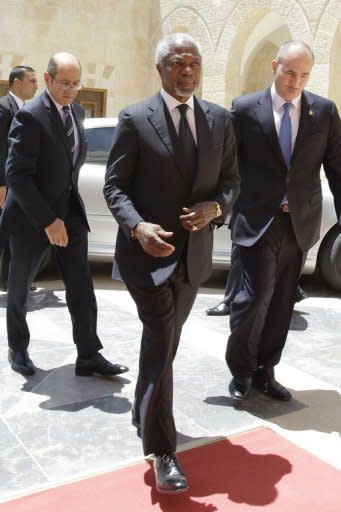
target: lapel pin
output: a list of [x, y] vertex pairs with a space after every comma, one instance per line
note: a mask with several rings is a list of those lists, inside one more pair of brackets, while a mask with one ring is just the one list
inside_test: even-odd
[[314, 112], [310, 109], [308, 113], [309, 113], [309, 116], [313, 116], [314, 114]]

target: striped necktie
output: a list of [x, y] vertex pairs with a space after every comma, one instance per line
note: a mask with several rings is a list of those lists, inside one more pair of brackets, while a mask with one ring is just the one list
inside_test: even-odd
[[62, 107], [62, 108], [64, 115], [64, 125], [68, 142], [70, 150], [73, 156], [75, 149], [75, 140], [73, 123], [71, 115], [71, 110], [69, 105], [65, 106]]

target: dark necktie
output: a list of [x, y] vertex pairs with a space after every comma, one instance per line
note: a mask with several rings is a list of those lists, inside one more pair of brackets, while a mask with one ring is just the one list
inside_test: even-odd
[[290, 167], [292, 148], [292, 129], [290, 115], [290, 109], [292, 105], [290, 102], [286, 102], [283, 106], [284, 112], [281, 121], [279, 133], [279, 140], [283, 156], [285, 160], [288, 170]]
[[64, 115], [64, 124], [67, 138], [70, 150], [72, 154], [72, 156], [74, 155], [75, 147], [75, 140], [73, 123], [71, 115], [70, 106], [63, 106], [62, 108]]
[[186, 113], [188, 108], [188, 104], [183, 104], [177, 106], [180, 112], [180, 116], [179, 131], [178, 135], [180, 144], [182, 148], [183, 154], [185, 161], [186, 169], [190, 178], [193, 179], [196, 170], [197, 162], [197, 150], [193, 135], [190, 128], [186, 117]]

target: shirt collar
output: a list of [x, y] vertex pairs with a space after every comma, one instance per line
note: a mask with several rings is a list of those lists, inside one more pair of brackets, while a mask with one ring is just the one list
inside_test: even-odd
[[[55, 101], [51, 94], [50, 93], [48, 89], [46, 89], [46, 91], [52, 101], [56, 107], [58, 111], [60, 114], [61, 115], [63, 114], [62, 109], [63, 109], [63, 105], [62, 105]], [[70, 107], [70, 103], [69, 105], [66, 106]]]
[[21, 109], [24, 105], [26, 103], [11, 91], [9, 91], [10, 94], [14, 99], [17, 104], [18, 108]]
[[193, 95], [189, 97], [187, 101], [183, 103], [179, 101], [162, 88], [160, 92], [162, 97], [166, 104], [170, 112], [173, 112], [178, 105], [187, 104], [193, 111], [194, 109], [194, 99]]
[[[271, 97], [272, 101], [273, 109], [277, 112], [281, 109], [286, 101], [277, 93], [274, 82], [271, 87]], [[300, 111], [302, 94], [300, 94], [300, 95], [294, 98], [290, 103], [299, 111]]]

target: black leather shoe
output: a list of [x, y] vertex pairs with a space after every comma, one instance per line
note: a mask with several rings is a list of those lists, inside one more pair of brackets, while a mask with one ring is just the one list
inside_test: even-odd
[[264, 394], [272, 398], [283, 401], [289, 401], [292, 397], [291, 393], [281, 384], [275, 380], [274, 376], [274, 372], [273, 368], [266, 369], [262, 368], [257, 370], [256, 370], [252, 378], [252, 385], [258, 390]]
[[228, 305], [223, 302], [217, 305], [210, 308], [206, 309], [206, 315], [211, 316], [220, 316], [229, 315], [230, 313], [230, 309]]
[[231, 381], [229, 385], [229, 391], [232, 398], [240, 401], [245, 399], [249, 393], [249, 392], [251, 388], [251, 377], [248, 377], [234, 376]]
[[27, 350], [23, 351], [15, 351], [9, 348], [8, 353], [8, 360], [12, 369], [17, 372], [23, 375], [28, 376], [35, 374], [35, 368], [33, 363], [29, 356]]
[[83, 359], [78, 357], [76, 361], [75, 372], [77, 376], [90, 376], [94, 374], [98, 374], [102, 376], [114, 376], [119, 375], [128, 371], [129, 370], [126, 366], [118, 364], [113, 364], [104, 358], [100, 353], [96, 353], [94, 356], [88, 359]]
[[298, 285], [296, 292], [295, 301], [296, 303], [308, 298], [308, 296], [304, 290], [303, 290], [301, 286]]
[[189, 488], [186, 477], [181, 468], [174, 454], [165, 454], [156, 456], [154, 462], [154, 467], [156, 482], [156, 488], [159, 493], [180, 493], [184, 492]]

